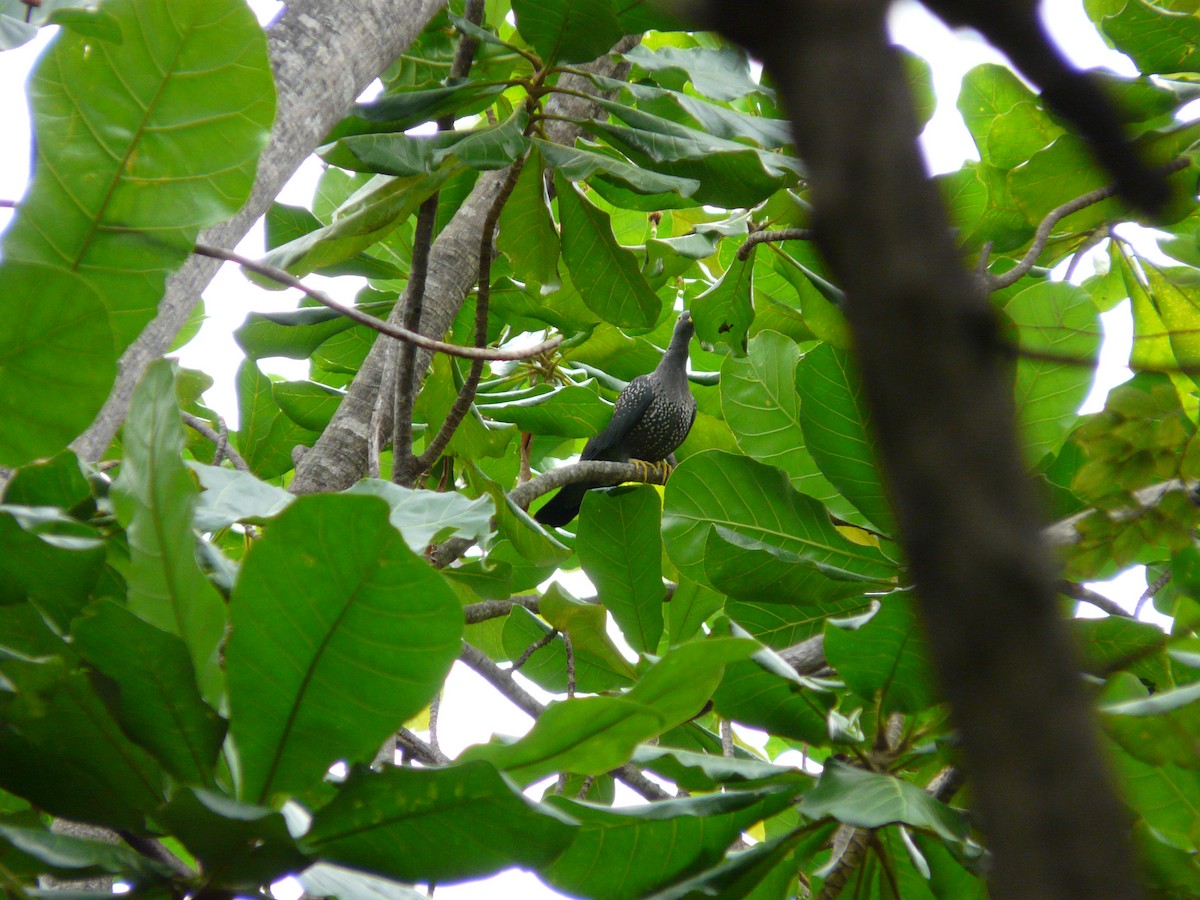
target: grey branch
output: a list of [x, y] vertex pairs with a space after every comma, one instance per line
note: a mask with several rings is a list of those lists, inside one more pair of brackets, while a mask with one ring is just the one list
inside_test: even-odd
[[189, 413], [183, 411], [182, 416], [184, 423], [215, 445], [219, 451], [229, 458], [234, 467], [242, 471], [251, 471], [247, 461], [228, 443], [227, 435], [223, 436], [212, 428], [205, 420]]

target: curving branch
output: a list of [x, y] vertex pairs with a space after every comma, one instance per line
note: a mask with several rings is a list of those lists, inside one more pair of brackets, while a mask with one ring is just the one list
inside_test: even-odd
[[214, 460], [214, 465], [219, 465], [219, 458], [223, 455], [229, 459], [236, 469], [249, 472], [250, 467], [243, 457], [228, 442], [228, 435], [222, 419], [220, 432], [213, 430], [209, 424], [203, 419], [187, 412], [182, 412], [183, 422], [217, 447], [217, 456]]
[[777, 242], [791, 240], [814, 240], [815, 233], [812, 229], [806, 228], [788, 228], [790, 229], [753, 231], [748, 234], [746, 240], [738, 250], [736, 256], [739, 261], [746, 261], [755, 247], [759, 244], [769, 242]]
[[[1040, 223], [1030, 247], [1020, 261], [1011, 269], [999, 275], [988, 274], [984, 276], [986, 290], [990, 293], [1012, 285], [1031, 270], [1047, 245], [1054, 227], [1064, 218], [1087, 207], [1118, 195], [1120, 188], [1114, 183], [1082, 195], [1059, 206], [1049, 212]], [[1190, 166], [1190, 160], [1180, 157], [1161, 167], [1158, 171], [1167, 176]]]
[[251, 271], [298, 290], [330, 309], [381, 334], [409, 343], [421, 348], [466, 359], [495, 361], [500, 360], [518, 361], [535, 357], [558, 346], [563, 338], [557, 337], [526, 348], [515, 350], [492, 349], [476, 347], [463, 347], [437, 340], [369, 315], [356, 308], [340, 303], [323, 292], [305, 285], [300, 279], [277, 267], [251, 259], [235, 252], [203, 244], [196, 244], [193, 252], [199, 255], [234, 262]]

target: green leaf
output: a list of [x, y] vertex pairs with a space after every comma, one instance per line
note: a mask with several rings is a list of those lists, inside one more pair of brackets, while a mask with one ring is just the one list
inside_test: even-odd
[[617, 684], [626, 685], [636, 678], [634, 669], [613, 643], [607, 632], [607, 612], [601, 605], [576, 599], [555, 581], [542, 595], [539, 605], [540, 614], [550, 625], [569, 636], [576, 656], [577, 671], [581, 663], [605, 668], [615, 675]]
[[[1022, 347], [1034, 352], [1041, 351], [1070, 360], [1091, 361], [1099, 353], [1100, 330], [1098, 309], [1085, 290], [1065, 283], [1042, 281], [1018, 292], [1005, 303], [1004, 311], [1020, 329]], [[1028, 459], [1032, 463], [1057, 450], [1078, 421], [1075, 413], [1091, 389], [1092, 373], [1087, 366], [1067, 362], [1022, 358], [1018, 364], [1014, 390]]]
[[130, 738], [152, 754], [170, 773], [184, 783], [214, 786], [214, 768], [225, 734], [225, 722], [201, 698], [186, 647], [178, 637], [155, 627], [110, 601], [99, 601], [72, 625], [72, 644], [86, 661], [114, 683], [118, 691], [112, 705], [122, 729]]
[[1194, 683], [1187, 686], [1154, 694], [1143, 699], [1135, 699], [1101, 706], [1101, 721], [1106, 731], [1127, 753], [1150, 765], [1175, 765], [1191, 769], [1200, 769], [1200, 756], [1195, 752], [1200, 740], [1200, 693], [1200, 683]]
[[597, 588], [600, 602], [609, 610], [633, 650], [644, 653], [656, 651], [663, 631], [663, 604], [665, 592], [661, 572], [660, 501], [657, 491], [652, 486], [642, 485], [629, 490], [605, 492], [592, 491], [585, 495], [580, 516], [577, 545], [581, 566]]
[[665, 746], [646, 745], [639, 748], [633, 758], [634, 764], [659, 772], [686, 790], [711, 792], [719, 785], [744, 785], [748, 782], [761, 783], [771, 780], [793, 780], [797, 774], [795, 768], [774, 765], [754, 757], [744, 758], [717, 756]]
[[441, 769], [390, 767], [378, 772], [356, 769], [341, 787], [335, 800], [318, 811], [304, 841], [305, 848], [333, 862], [407, 881], [450, 883], [483, 877], [513, 866], [541, 868], [559, 856], [576, 835], [573, 820], [550, 807], [533, 803], [489, 763], [470, 762]]
[[105, 550], [97, 535], [52, 507], [0, 506], [0, 604], [14, 604], [30, 600], [61, 629], [66, 629], [70, 621], [88, 601], [105, 563]]
[[181, 638], [186, 645], [204, 698], [214, 704], [220, 696], [222, 681], [218, 651], [227, 624], [224, 601], [198, 568], [195, 549], [197, 538], [191, 527], [198, 491], [181, 458], [184, 441], [183, 427], [175, 400], [173, 363], [161, 359], [146, 370], [134, 393], [121, 433], [124, 452], [120, 473], [110, 490], [114, 509], [127, 534], [131, 559], [126, 578], [129, 588], [128, 609], [155, 626]]
[[508, 257], [513, 267], [514, 277], [539, 288], [539, 294], [556, 289], [562, 284], [558, 273], [559, 239], [545, 194], [543, 156], [539, 149], [540, 142], [536, 141], [501, 212], [496, 239], [497, 248]]
[[[747, 458], [719, 451], [709, 451], [687, 458], [673, 473], [666, 490], [663, 524], [664, 539], [669, 558], [690, 578], [707, 581], [705, 556], [710, 532], [721, 528], [718, 538], [732, 552], [740, 548], [774, 553], [790, 569], [801, 568], [839, 577], [887, 580], [895, 575], [894, 567], [877, 549], [852, 543], [835, 529], [823, 507], [815, 500], [792, 489], [785, 473]], [[794, 602], [800, 598], [780, 597], [778, 602]]]
[[640, 43], [624, 54], [626, 58], [648, 72], [662, 74], [674, 77], [677, 73], [690, 80], [699, 95], [726, 102], [737, 101], [752, 93], [772, 93], [769, 89], [753, 79], [748, 57], [744, 51], [734, 45], [726, 43], [718, 47], [678, 47], [666, 45], [651, 49]]
[[477, 394], [477, 406], [484, 416], [494, 420], [516, 424], [522, 431], [573, 438], [590, 438], [601, 432], [612, 417], [613, 407], [602, 399], [594, 389], [583, 385], [570, 384], [562, 387], [540, 384], [531, 388], [505, 394]]
[[930, 664], [931, 656], [910, 594], [895, 592], [882, 599], [880, 608], [866, 623], [852, 627], [830, 622], [826, 624], [824, 647], [827, 660], [850, 689], [870, 703], [880, 695], [884, 714], [896, 711], [915, 714], [934, 706], [938, 700], [935, 677]]
[[544, 66], [549, 66], [555, 63], [584, 63], [608, 52], [625, 33], [617, 17], [616, 4], [611, 0], [513, 0], [512, 7], [521, 36], [536, 50]]
[[273, 478], [293, 469], [292, 452], [297, 445], [311, 446], [320, 435], [301, 427], [283, 413], [274, 399], [272, 381], [259, 368], [255, 360], [247, 359], [240, 364], [236, 378], [240, 424], [237, 439], [238, 448], [254, 474], [263, 479]]
[[1121, 778], [1123, 796], [1137, 814], [1170, 845], [1194, 853], [1200, 831], [1200, 771], [1169, 765], [1150, 765], [1139, 760], [1117, 747], [1112, 747], [1110, 753], [1114, 766]]
[[694, 637], [699, 633], [704, 622], [725, 605], [725, 597], [707, 586], [685, 578], [680, 578], [677, 588], [665, 606], [665, 615], [668, 638], [668, 646], [675, 646]]
[[814, 683], [796, 676], [785, 678], [752, 660], [733, 663], [726, 667], [725, 677], [713, 697], [714, 708], [722, 717], [780, 736], [819, 746], [829, 745], [830, 739], [827, 715], [836, 702], [835, 694], [817, 689]]
[[995, 119], [1022, 103], [1034, 103], [1035, 95], [1016, 75], [1009, 67], [998, 64], [990, 63], [974, 67], [964, 76], [957, 102], [957, 107], [975, 143], [983, 162], [990, 163], [991, 146], [988, 137]]
[[783, 785], [752, 792], [737, 792], [662, 801], [651, 805], [620, 810], [607, 810], [556, 796], [548, 802], [581, 822], [580, 834], [562, 856], [539, 874], [554, 887], [574, 895], [604, 900], [644, 897], [655, 890], [717, 862], [740, 831], [782, 809], [797, 791], [797, 785]]
[[730, 851], [722, 862], [691, 878], [651, 895], [647, 900], [696, 900], [707, 897], [716, 897], [731, 900], [744, 897], [760, 900], [789, 898], [792, 882], [799, 867], [796, 858], [790, 858], [796, 841], [789, 836], [774, 841], [758, 843], [746, 850]]
[[448, 84], [436, 84], [420, 88], [384, 93], [367, 103], [356, 103], [327, 136], [326, 141], [333, 141], [350, 135], [383, 132], [399, 133], [451, 113], [459, 113], [458, 118], [491, 104], [504, 89], [506, 85], [485, 83], [469, 80], [461, 80]]
[[815, 788], [808, 792], [799, 805], [800, 812], [812, 818], [830, 816], [846, 824], [871, 829], [894, 823], [904, 823], [917, 828], [931, 830], [945, 840], [960, 843], [967, 838], [968, 824], [962, 814], [942, 804], [916, 785], [889, 775], [873, 773], [831, 759], [826, 765]]
[[387, 506], [376, 498], [318, 495], [300, 498], [279, 516], [246, 557], [232, 595], [233, 631], [226, 653], [232, 733], [240, 759], [239, 796], [257, 803], [312, 787], [335, 761], [370, 759], [388, 735], [431, 700], [458, 654], [463, 615], [453, 592], [425, 562], [411, 553], [387, 519]]
[[534, 144], [541, 152], [548, 166], [561, 173], [570, 181], [586, 181], [611, 202], [610, 192], [614, 189], [626, 188], [654, 203], [653, 210], [696, 205], [689, 199], [701, 185], [694, 179], [661, 174], [630, 163], [624, 159], [580, 147], [567, 147], [533, 138]]
[[68, 671], [58, 658], [32, 662], [0, 658], [0, 672], [12, 695], [4, 710], [5, 727], [0, 729], [0, 788], [27, 799], [49, 814], [125, 829], [144, 830], [146, 814], [156, 809], [164, 800], [165, 775], [153, 759], [124, 735], [83, 671]]
[[868, 432], [866, 404], [856, 366], [847, 353], [827, 344], [822, 344], [805, 354], [796, 371], [796, 389], [804, 399], [800, 412], [800, 420], [807, 448], [825, 476], [876, 528], [885, 534], [896, 534], [896, 527], [889, 500], [880, 479], [873, 435]]
[[132, 341], [153, 316], [168, 274], [185, 260], [200, 229], [230, 217], [248, 197], [259, 152], [266, 146], [276, 107], [265, 37], [251, 10], [239, 0], [106, 0], [104, 14], [117, 23], [125, 38], [119, 45], [64, 28], [40, 59], [29, 81], [37, 150], [33, 182], [4, 241], [5, 258], [47, 264], [85, 276], [109, 310], [117, 353]]
[[561, 173], [555, 173], [555, 182], [562, 228], [562, 252], [573, 281], [588, 307], [605, 320], [622, 328], [650, 328], [658, 319], [663, 303], [648, 286], [632, 253], [618, 244], [613, 236], [608, 215], [586, 200]]
[[167, 875], [165, 867], [135, 853], [130, 848], [68, 834], [54, 833], [45, 829], [20, 827], [0, 822], [0, 834], [8, 843], [54, 870], [66, 870], [77, 877], [81, 874], [69, 870], [97, 870], [116, 874]]
[[[606, 615], [603, 607], [569, 599], [556, 583], [545, 592], [540, 605], [548, 622], [553, 619], [551, 627], [525, 608], [514, 608], [503, 621], [501, 639], [503, 657], [514, 660], [520, 658], [531, 646], [552, 634], [552, 627], [570, 635], [573, 649], [576, 689], [584, 693], [601, 693], [628, 686], [635, 678], [634, 671], [607, 638], [604, 630]], [[521, 669], [521, 674], [545, 690], [557, 694], [565, 693], [568, 686], [566, 646], [561, 634], [530, 655]], [[545, 611], [545, 606], [551, 606], [554, 614]]]
[[202, 865], [206, 880], [234, 891], [253, 892], [258, 885], [275, 881], [288, 874], [300, 871], [309, 863], [292, 838], [282, 815], [274, 809], [242, 804], [224, 795], [201, 789], [176, 790], [168, 805], [157, 816]]
[[649, 669], [633, 689], [619, 696], [577, 698], [550, 704], [524, 738], [513, 744], [491, 744], [472, 748], [461, 758], [488, 760], [525, 786], [551, 773], [602, 774], [627, 762], [637, 745], [678, 725], [695, 715], [713, 694], [727, 663], [748, 657], [755, 649], [755, 642], [736, 638], [711, 638], [674, 649]]
[[351, 135], [340, 139], [322, 149], [320, 154], [326, 162], [351, 171], [368, 172], [401, 177], [430, 175], [443, 167], [463, 166], [479, 170], [493, 170], [506, 167], [523, 155], [529, 144], [523, 133], [529, 116], [521, 106], [502, 123], [461, 131], [439, 131], [433, 134], [410, 135], [401, 133]]
[[421, 555], [429, 545], [441, 542], [451, 537], [459, 537], [480, 541], [490, 533], [494, 506], [490, 497], [481, 497], [473, 499], [454, 491], [443, 492], [411, 489], [377, 479], [363, 479], [344, 493], [381, 497], [390, 507], [389, 521], [403, 536], [408, 548]]
[[1120, 51], [1130, 56], [1143, 74], [1200, 72], [1200, 22], [1192, 15], [1163, 9], [1141, 0], [1128, 0], [1117, 14], [1104, 17], [1101, 21], [1103, 31]]
[[325, 897], [352, 897], [367, 900], [425, 900], [429, 896], [423, 891], [417, 891], [399, 883], [327, 863], [317, 863], [295, 877], [310, 896]]
[[249, 312], [244, 322], [233, 334], [240, 348], [252, 359], [278, 356], [294, 359], [307, 359], [326, 340], [353, 327], [353, 321], [326, 307], [312, 307], [277, 313]]
[[1195, 284], [1188, 283], [1196, 270], [1189, 268], [1177, 268], [1165, 271], [1154, 265], [1143, 265], [1142, 269], [1148, 284], [1147, 290], [1152, 301], [1167, 328], [1171, 348], [1175, 359], [1179, 366], [1191, 369], [1200, 368], [1200, 291]]
[[743, 453], [761, 462], [785, 470], [794, 489], [827, 503], [838, 493], [820, 471], [811, 455], [805, 448], [800, 416], [801, 396], [796, 384], [796, 369], [802, 355], [794, 341], [774, 331], [763, 331], [750, 340], [747, 358], [726, 357], [721, 366], [721, 409]]
[[344, 392], [313, 381], [283, 381], [272, 384], [272, 396], [284, 415], [302, 428], [317, 433], [323, 432], [328, 426], [345, 396]]
[[746, 351], [747, 334], [754, 316], [753, 301], [753, 255], [744, 261], [734, 261], [713, 286], [692, 300], [689, 305], [695, 321], [697, 337], [707, 345], [727, 344], [735, 356], [743, 356]]
[[196, 507], [194, 524], [197, 529], [208, 532], [221, 530], [236, 522], [247, 521], [261, 523], [277, 515], [296, 498], [283, 489], [262, 481], [249, 472], [205, 465], [190, 460], [187, 465], [196, 475], [203, 489]]
[[65, 450], [50, 458], [38, 460], [16, 470], [9, 480], [4, 493], [4, 502], [9, 505], [22, 506], [54, 506], [69, 511], [91, 500], [91, 487], [84, 475], [78, 458], [72, 450]]
[[117, 355], [109, 310], [89, 282], [71, 271], [9, 258], [0, 268], [0, 315], [7, 324], [0, 332], [0, 417], [6, 424], [0, 432], [0, 463], [14, 467], [56, 453], [88, 426], [105, 401], [115, 379]]
[[[381, 175], [371, 180], [347, 200], [335, 213], [332, 223], [312, 231], [271, 250], [264, 258], [264, 262], [299, 276], [349, 260], [367, 248], [385, 239], [415, 213], [419, 206], [460, 170], [461, 166], [451, 163], [437, 169], [431, 173], [399, 178]], [[253, 280], [263, 283], [263, 276], [255, 276]]]

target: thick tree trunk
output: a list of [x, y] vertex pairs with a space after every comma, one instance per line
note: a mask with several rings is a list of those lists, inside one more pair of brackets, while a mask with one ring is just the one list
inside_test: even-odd
[[[392, 0], [359, 0], [351, 5], [340, 0], [293, 0], [269, 28], [269, 50], [278, 92], [278, 110], [270, 144], [260, 159], [251, 199], [236, 216], [202, 233], [201, 242], [231, 250], [269, 206], [282, 187], [363, 90], [418, 36], [432, 16], [444, 6], [445, 0], [413, 0], [399, 5]], [[147, 366], [165, 353], [199, 301], [201, 294], [221, 263], [194, 255], [170, 280], [156, 317], [121, 358], [118, 379], [108, 400], [90, 428], [74, 442], [73, 448], [84, 459], [95, 460], [105, 452], [125, 417], [133, 389]]]

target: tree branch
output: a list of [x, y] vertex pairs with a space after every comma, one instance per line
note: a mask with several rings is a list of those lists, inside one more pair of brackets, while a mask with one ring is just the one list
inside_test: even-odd
[[[1011, 286], [1033, 268], [1048, 242], [1054, 227], [1064, 218], [1087, 207], [1116, 196], [1120, 191], [1115, 183], [1087, 193], [1067, 202], [1052, 210], [1045, 216], [1039, 225], [1030, 247], [1015, 267], [1002, 274], [985, 276], [986, 288], [989, 293]], [[1157, 170], [1168, 176], [1190, 166], [1190, 160], [1180, 157], [1161, 167]]]
[[814, 240], [814, 233], [812, 229], [804, 228], [789, 228], [791, 229], [753, 231], [748, 234], [746, 240], [738, 250], [736, 255], [739, 261], [744, 261], [748, 259], [755, 246], [761, 243], [794, 240]]
[[251, 271], [298, 290], [330, 309], [377, 332], [431, 351], [440, 352], [453, 356], [475, 360], [519, 360], [528, 359], [555, 348], [563, 338], [557, 337], [527, 348], [517, 350], [489, 349], [485, 347], [463, 347], [430, 338], [422, 334], [374, 317], [356, 308], [340, 303], [323, 292], [305, 285], [301, 280], [282, 269], [244, 256], [235, 252], [198, 243], [194, 248], [194, 253], [207, 257], [232, 261]]
[[[213, 430], [204, 419], [186, 412], [182, 412], [183, 422], [217, 447], [218, 457], [222, 454], [228, 457], [236, 469], [249, 472], [250, 467], [243, 457], [228, 442], [227, 433], [219, 433]], [[214, 465], [220, 464], [214, 457]]]

